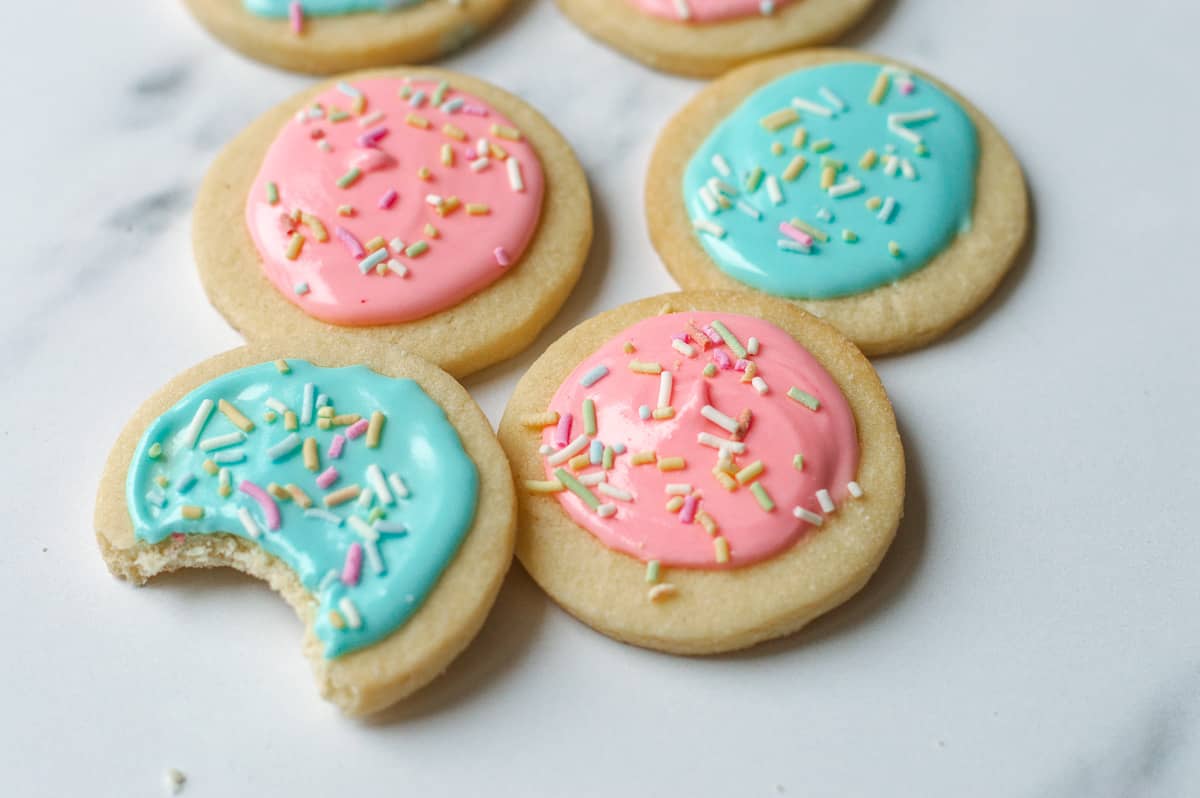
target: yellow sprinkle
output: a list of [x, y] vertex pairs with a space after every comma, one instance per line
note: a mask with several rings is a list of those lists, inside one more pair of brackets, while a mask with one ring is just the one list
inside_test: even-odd
[[833, 166], [825, 166], [822, 170], [820, 185], [821, 189], [824, 190], [829, 188], [835, 184], [837, 171]]
[[676, 586], [670, 583], [661, 583], [650, 588], [647, 594], [648, 598], [651, 602], [657, 602], [674, 597], [678, 592]]
[[282, 374], [290, 374], [291, 369], [286, 360], [283, 359], [279, 359], [274, 362], [278, 372]]
[[493, 123], [490, 128], [492, 135], [505, 139], [515, 141], [520, 140], [521, 136], [519, 131], [512, 127]]
[[304, 440], [303, 447], [303, 460], [306, 468], [312, 472], [318, 472], [320, 465], [317, 442], [314, 438], [309, 437]]
[[764, 470], [763, 462], [759, 460], [748, 465], [736, 473], [736, 478], [739, 483], [744, 485], [759, 476]]
[[335, 629], [338, 630], [345, 628], [345, 621], [339, 612], [335, 610], [331, 610], [328, 615], [331, 626]]
[[317, 425], [319, 429], [324, 430], [328, 430], [332, 427], [330, 418], [319, 418], [317, 421]]
[[870, 104], [877, 105], [881, 104], [887, 94], [890, 84], [890, 78], [887, 71], [881, 70], [868, 96], [868, 101]]
[[632, 454], [630, 459], [632, 464], [635, 465], [652, 464], [656, 462], [656, 453], [653, 451], [643, 451]]
[[202, 507], [194, 505], [183, 505], [181, 508], [181, 514], [184, 519], [191, 520], [197, 520], [204, 517], [204, 510]]
[[366, 244], [366, 249], [368, 253], [376, 251], [386, 246], [386, 240], [381, 236], [376, 236], [368, 241]]
[[273, 482], [268, 484], [267, 491], [277, 499], [284, 501], [289, 501], [291, 498], [291, 494], [283, 487], [276, 483]]
[[329, 240], [328, 232], [318, 217], [307, 213], [301, 213], [301, 221], [313, 232], [314, 236], [318, 242], [325, 242]]
[[339, 216], [349, 217], [353, 216], [355, 212], [353, 207], [349, 205], [342, 205], [337, 208], [337, 212]]
[[814, 141], [811, 145], [811, 150], [816, 153], [822, 153], [832, 149], [833, 145], [829, 139], [820, 139], [822, 140]]
[[877, 153], [872, 147], [864, 153], [859, 162], [860, 167], [867, 170], [872, 169], [879, 159]]
[[665, 472], [685, 469], [686, 465], [685, 457], [679, 456], [658, 459], [658, 466], [659, 470]]
[[313, 503], [310, 497], [297, 485], [289, 483], [285, 488], [299, 507], [303, 509], [307, 509], [311, 507]]
[[503, 161], [508, 157], [508, 152], [495, 142], [488, 142], [490, 153], [493, 158]]
[[797, 218], [793, 218], [789, 221], [793, 226], [805, 232], [814, 238], [821, 242], [828, 242], [828, 235], [823, 231], [808, 224], [802, 220]]
[[799, 113], [794, 109], [789, 107], [785, 107], [770, 113], [760, 119], [760, 124], [767, 130], [771, 132], [775, 132], [789, 125], [799, 121]]
[[289, 260], [296, 260], [302, 250], [305, 240], [303, 236], [298, 233], [293, 233], [290, 238], [285, 253], [285, 257]]
[[787, 181], [794, 181], [800, 175], [807, 165], [806, 159], [802, 156], [796, 155], [784, 170], [782, 174], [783, 179]]
[[232, 404], [224, 399], [218, 399], [218, 409], [236, 426], [244, 432], [252, 432], [255, 428], [254, 423]]
[[365, 112], [366, 106], [366, 96], [361, 94], [353, 99], [352, 108], [355, 114], [361, 115]]
[[894, 257], [900, 257], [902, 254], [902, 250], [898, 242], [894, 241], [889, 241], [888, 246], [889, 253]]
[[784, 147], [782, 143], [777, 141], [772, 142], [770, 149], [772, 153], [777, 156], [782, 155], [784, 151]]
[[218, 494], [223, 498], [228, 498], [232, 492], [232, 487], [228, 484], [221, 484], [218, 488]]
[[719, 536], [713, 539], [715, 560], [719, 563], [725, 563], [729, 561], [729, 547], [728, 542], [723, 536]]
[[202, 463], [202, 467], [209, 475], [216, 475], [219, 471], [219, 467], [212, 459], [207, 459]]
[[356, 484], [347, 486], [328, 494], [323, 497], [323, 502], [326, 507], [333, 507], [357, 498], [361, 494], [361, 489], [359, 485]]
[[685, 502], [684, 496], [675, 496], [666, 502], [666, 510], [670, 512], [679, 512]]
[[524, 482], [526, 489], [532, 493], [541, 494], [560, 492], [565, 489], [562, 483], [558, 479], [545, 481], [539, 480], [527, 480]]
[[568, 465], [575, 471], [580, 471], [586, 468], [590, 465], [590, 457], [588, 453], [583, 453], [572, 458], [568, 461]]
[[523, 426], [537, 428], [543, 428], [549, 426], [556, 425], [560, 418], [558, 411], [547, 411], [542, 413], [528, 415], [523, 417], [521, 422]]
[[296, 414], [292, 411], [285, 411], [284, 418], [284, 424], [285, 430], [294, 431], [298, 429], [298, 420]]
[[157, 485], [164, 488], [169, 485], [169, 480], [164, 474], [158, 474], [154, 479]]
[[452, 213], [461, 206], [461, 202], [456, 196], [452, 196], [445, 199], [441, 206], [437, 210], [440, 216], [444, 217]]
[[704, 510], [700, 510], [695, 513], [695, 518], [704, 528], [709, 535], [714, 537], [719, 529], [714, 519]]
[[485, 215], [490, 213], [490, 208], [487, 204], [473, 203], [466, 204], [466, 210], [469, 215]]
[[462, 141], [466, 140], [466, 135], [464, 131], [452, 124], [446, 123], [442, 129], [443, 133], [448, 136], [457, 140]]
[[415, 113], [408, 113], [405, 120], [410, 126], [423, 129], [427, 129], [431, 126], [429, 120]]
[[420, 167], [417, 172], [417, 177], [423, 181], [430, 181], [432, 178], [432, 174], [430, 170], [426, 167]]
[[793, 133], [792, 146], [798, 149], [803, 147], [807, 139], [807, 131], [805, 127], [801, 126]]
[[365, 441], [366, 448], [373, 449], [378, 448], [383, 426], [386, 419], [385, 414], [380, 411], [374, 411], [371, 415], [368, 428], [366, 432]]
[[329, 405], [326, 405], [317, 409], [317, 414], [318, 418], [331, 418], [336, 414], [333, 406]]
[[273, 410], [268, 410], [263, 413], [263, 419], [269, 424], [274, 423], [278, 416]]
[[341, 414], [333, 417], [331, 421], [334, 426], [348, 426], [355, 423], [361, 419], [361, 415], [357, 414]]
[[878, 210], [882, 204], [882, 199], [876, 195], [867, 199], [865, 203], [866, 208], [873, 211]]
[[719, 469], [713, 469], [713, 475], [726, 490], [733, 491], [737, 489], [738, 485], [737, 481], [727, 473]]
[[634, 344], [630, 341], [626, 341], [623, 346], [623, 349], [626, 354], [632, 354], [636, 352], [636, 348]]
[[666, 407], [656, 408], [652, 413], [653, 418], [657, 420], [664, 420], [673, 418], [675, 414], [674, 407]]
[[430, 238], [437, 239], [440, 235], [440, 231], [430, 223], [426, 223], [423, 229], [426, 235]]
[[441, 149], [441, 161], [444, 166], [453, 166], [454, 162], [454, 151], [450, 144], [446, 143], [443, 143]]
[[634, 360], [629, 361], [629, 369], [634, 372], [645, 374], [660, 374], [663, 370], [661, 365], [657, 363], [642, 362]]
[[743, 373], [740, 381], [743, 383], [751, 383], [757, 374], [757, 366], [755, 362], [751, 361], [748, 365]]

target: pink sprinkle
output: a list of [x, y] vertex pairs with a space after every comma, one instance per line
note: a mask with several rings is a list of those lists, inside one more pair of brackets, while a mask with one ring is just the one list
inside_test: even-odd
[[565, 448], [568, 444], [572, 427], [573, 417], [571, 413], [565, 413], [560, 417], [554, 433], [552, 441], [555, 447], [560, 449]]
[[902, 93], [906, 95], [912, 94], [915, 89], [915, 84], [910, 80], [904, 80], [900, 81], [900, 88]]
[[294, 0], [289, 5], [289, 15], [292, 32], [298, 35], [303, 32], [303, 26], [304, 18], [302, 6], [300, 0]]
[[347, 552], [343, 570], [341, 577], [341, 581], [348, 586], [354, 586], [358, 584], [360, 578], [363, 558], [363, 550], [360, 543], [354, 542], [350, 546]]
[[680, 519], [681, 523], [690, 524], [693, 522], [698, 503], [698, 497], [693, 494], [686, 497], [680, 512]]
[[717, 349], [713, 351], [713, 358], [721, 369], [728, 370], [732, 368], [733, 362], [723, 349]]
[[327, 489], [338, 479], [340, 475], [336, 467], [330, 466], [316, 478], [315, 482], [322, 490]]
[[787, 222], [781, 222], [779, 226], [780, 232], [804, 246], [811, 247], [813, 241], [812, 237]]
[[357, 140], [358, 146], [366, 148], [373, 147], [384, 137], [388, 134], [389, 128], [385, 126], [379, 126], [368, 131], [360, 135]]
[[712, 343], [720, 344], [724, 341], [711, 325], [705, 325], [702, 330]]
[[362, 152], [351, 160], [351, 166], [359, 168], [364, 173], [377, 171], [395, 164], [394, 158], [379, 150], [371, 149]]
[[272, 497], [260, 487], [246, 479], [239, 484], [239, 491], [249, 496], [259, 504], [266, 518], [268, 529], [273, 531], [279, 529], [281, 525], [281, 516], [277, 505]]
[[507, 267], [511, 262], [507, 251], [502, 247], [497, 247], [494, 251], [494, 255], [497, 262], [501, 267]]
[[482, 117], [488, 117], [488, 112], [486, 108], [480, 106], [469, 104], [464, 104], [460, 110], [465, 113]]
[[369, 423], [367, 419], [360, 419], [360, 420], [351, 425], [346, 431], [346, 437], [352, 440], [356, 439], [365, 433], [369, 427]]
[[394, 189], [389, 189], [385, 194], [381, 196], [378, 202], [379, 209], [390, 209], [395, 203], [398, 197], [398, 192]]
[[334, 436], [329, 445], [327, 455], [328, 459], [339, 459], [343, 451], [346, 441], [345, 437], [339, 433]]
[[746, 359], [739, 358], [735, 363], [734, 368], [736, 371], [743, 372], [747, 369], [750, 362]]
[[342, 241], [350, 252], [351, 256], [359, 259], [365, 257], [366, 253], [365, 249], [361, 243], [354, 235], [344, 228], [340, 226], [335, 226], [334, 233], [337, 238]]

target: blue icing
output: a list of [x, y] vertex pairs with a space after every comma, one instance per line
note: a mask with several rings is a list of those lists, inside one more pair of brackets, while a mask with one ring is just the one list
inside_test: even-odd
[[[314, 629], [329, 659], [378, 642], [400, 627], [419, 609], [456, 553], [473, 520], [478, 500], [479, 474], [443, 410], [413, 380], [384, 377], [363, 366], [325, 368], [292, 359], [289, 374], [283, 374], [270, 362], [226, 373], [190, 392], [148, 428], [136, 448], [126, 482], [126, 496], [137, 539], [154, 544], [174, 533], [195, 534], [222, 532], [250, 539], [238, 511], [246, 509], [260, 532], [257, 543], [288, 565], [320, 603]], [[346, 441], [340, 460], [328, 457], [330, 441], [349, 426], [319, 427], [316, 398], [323, 394], [337, 414], [385, 414], [378, 448], [368, 448], [366, 435]], [[410, 494], [401, 499], [390, 484], [392, 504], [383, 504], [377, 492], [370, 507], [385, 510], [386, 518], [368, 522], [370, 511], [355, 500], [326, 509], [321, 497], [350, 485], [371, 486], [366, 471], [374, 463], [385, 478], [398, 475]], [[320, 463], [317, 473], [306, 469], [302, 446], [274, 461], [269, 451], [290, 435], [282, 416], [267, 424], [268, 399], [285, 404], [302, 420], [306, 394], [314, 397], [311, 419], [294, 433], [317, 441]], [[342, 523], [309, 515], [294, 501], [275, 500], [283, 521], [277, 531], [270, 531], [263, 507], [238, 488], [244, 479], [266, 490], [269, 483], [298, 485], [313, 501], [313, 509], [335, 513]], [[221, 410], [214, 408], [192, 446], [188, 446], [189, 427], [205, 399], [229, 401], [255, 425], [241, 443], [202, 452], [203, 443], [240, 430]], [[363, 529], [369, 538], [379, 533], [376, 545], [384, 571], [378, 573], [365, 556], [358, 585], [348, 586], [340, 578], [349, 548], [356, 542], [366, 546]], [[228, 464], [231, 490], [226, 498], [220, 495], [220, 478], [205, 471], [204, 461], [224, 451], [245, 459]], [[348, 598], [361, 617], [361, 628], [334, 629], [329, 615], [334, 609], [344, 616], [343, 600]], [[315, 478], [332, 464], [341, 475], [326, 491], [318, 486]], [[204, 517], [195, 521], [183, 518], [183, 507], [203, 507]], [[150, 457], [155, 443], [163, 448], [157, 458]], [[161, 475], [170, 481], [164, 488], [154, 480]], [[344, 519], [355, 514], [363, 523], [353, 524]]]
[[[681, 186], [690, 215], [720, 227], [697, 233], [705, 250], [723, 272], [755, 288], [784, 297], [822, 299], [857, 294], [897, 280], [921, 268], [971, 225], [979, 144], [973, 123], [956, 101], [929, 82], [898, 69], [865, 63], [839, 63], [799, 70], [761, 87], [717, 127], [690, 160]], [[828, 241], [815, 240], [807, 254], [782, 248], [793, 240], [780, 231], [780, 223], [798, 219], [828, 236]], [[843, 162], [836, 183], [861, 182], [862, 189], [836, 199], [821, 187], [822, 157]], [[801, 118], [772, 132], [761, 120], [774, 112], [793, 107], [793, 97], [834, 111], [827, 117], [801, 107], [796, 108]], [[700, 194], [714, 176], [738, 193], [725, 197], [731, 207], [711, 211]], [[752, 190], [748, 178], [757, 166], [776, 178], [784, 200], [777, 206], [771, 200], [766, 178]], [[889, 130], [889, 115], [915, 113], [931, 117], [904, 124], [909, 136]], [[894, 199], [894, 212], [886, 223], [865, 203], [872, 197]], [[888, 75], [889, 89], [878, 106], [867, 101], [882, 71]], [[781, 177], [797, 154], [805, 158], [808, 164], [792, 182]], [[859, 160], [872, 148], [881, 161], [866, 169]], [[720, 155], [731, 168], [731, 176], [722, 176], [712, 160]], [[803, 147], [792, 146], [799, 126], [808, 133]], [[815, 153], [814, 144], [828, 139], [833, 148]], [[763, 215], [757, 221], [738, 201], [744, 201]], [[886, 174], [888, 157], [897, 158], [893, 176]], [[858, 241], [843, 241], [843, 230], [853, 231]], [[770, 152], [773, 141], [784, 145], [781, 155]], [[913, 174], [907, 178], [902, 167], [905, 159]], [[912, 84], [911, 94], [900, 90], [903, 84]], [[925, 152], [911, 139], [918, 135]], [[899, 253], [889, 250], [894, 241]]]
[[[386, 11], [418, 4], [423, 0], [302, 0], [302, 8], [305, 16], [332, 16], [369, 11]], [[268, 17], [288, 17], [291, 0], [243, 0], [246, 9], [256, 15]]]

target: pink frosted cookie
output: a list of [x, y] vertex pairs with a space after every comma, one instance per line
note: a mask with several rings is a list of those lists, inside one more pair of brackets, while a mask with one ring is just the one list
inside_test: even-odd
[[739, 293], [699, 292], [640, 300], [585, 322], [554, 344], [523, 377], [501, 423], [500, 438], [523, 485], [518, 556], [540, 585], [567, 610], [599, 630], [621, 640], [676, 653], [709, 653], [734, 649], [793, 631], [857, 592], [877, 566], [897, 529], [905, 490], [903, 453], [887, 397], [867, 360], [833, 328], [779, 300]]
[[513, 354], [529, 342], [556, 311], [578, 277], [591, 237], [590, 204], [582, 171], [566, 143], [538, 114], [515, 98], [481, 82], [435, 69], [353, 75], [318, 86], [268, 113], [228, 146], [213, 166], [197, 201], [194, 235], [198, 262], [209, 298], [229, 321], [253, 340], [336, 335], [348, 340], [381, 339], [418, 353], [460, 376]]
[[556, 0], [561, 9], [585, 31], [626, 54], [654, 68], [699, 77], [712, 77], [747, 61], [775, 52], [831, 42], [865, 15], [874, 0]]

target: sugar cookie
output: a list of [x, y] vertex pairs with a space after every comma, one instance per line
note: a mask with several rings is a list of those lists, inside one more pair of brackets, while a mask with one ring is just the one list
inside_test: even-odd
[[909, 67], [853, 51], [825, 50], [779, 57], [743, 67], [704, 88], [664, 129], [653, 153], [646, 185], [646, 211], [653, 243], [674, 277], [685, 289], [722, 288], [751, 289], [786, 298], [837, 326], [870, 356], [919, 347], [940, 336], [984, 302], [1014, 262], [1025, 239], [1028, 213], [1025, 183], [1013, 152], [986, 118], [952, 90]]
[[112, 574], [140, 585], [157, 574], [184, 568], [232, 567], [264, 580], [287, 600], [305, 624], [303, 650], [311, 661], [321, 694], [353, 716], [378, 711], [416, 690], [441, 673], [476, 634], [495, 599], [513, 553], [515, 508], [511, 472], [487, 421], [463, 388], [440, 370], [414, 356], [380, 346], [356, 348], [315, 344], [286, 351], [244, 347], [217, 356], [177, 376], [142, 406], [122, 432], [109, 457], [98, 493], [95, 520], [100, 550]]
[[518, 480], [518, 557], [537, 582], [569, 612], [600, 631], [622, 641], [674, 653], [703, 654], [733, 650], [792, 632], [857, 593], [875, 570], [894, 537], [902, 512], [906, 465], [891, 406], [874, 370], [858, 350], [831, 327], [782, 300], [746, 292], [707, 291], [665, 295], [633, 302], [584, 322], [553, 344], [522, 378], [500, 424], [500, 437]]
[[314, 74], [329, 74], [364, 68], [428, 61], [455, 51], [489, 27], [508, 7], [512, 0], [288, 0], [184, 0], [191, 13], [214, 37], [250, 58], [285, 69]]
[[556, 0], [560, 8], [579, 26], [596, 38], [655, 69], [698, 77], [713, 77], [747, 61], [784, 50], [830, 42], [858, 22], [872, 8], [872, 0], [738, 0]]
[[215, 307], [252, 342], [272, 340], [286, 344], [334, 336], [349, 341], [365, 339], [401, 346], [461, 377], [516, 353], [530, 342], [556, 312], [579, 277], [592, 234], [590, 199], [582, 170], [566, 142], [540, 115], [516, 98], [479, 80], [427, 68], [355, 74], [316, 86], [266, 113], [222, 151], [201, 187], [194, 214], [193, 240], [202, 282]]

